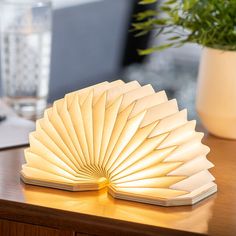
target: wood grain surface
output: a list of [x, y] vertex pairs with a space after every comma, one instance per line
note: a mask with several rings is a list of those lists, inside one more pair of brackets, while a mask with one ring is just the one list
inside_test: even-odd
[[73, 232], [61, 230], [54, 229], [46, 227], [39, 226], [22, 223], [9, 221], [7, 220], [0, 220], [0, 235], [3, 236], [28, 236], [75, 236], [75, 233]]
[[212, 136], [205, 136], [204, 141], [211, 149], [208, 159], [216, 165], [211, 171], [216, 178], [218, 189], [218, 193], [208, 198], [193, 206], [175, 207], [168, 208], [114, 199], [108, 195], [106, 189], [98, 191], [76, 192], [75, 193], [47, 188], [26, 185], [20, 181], [20, 170], [23, 162], [24, 164], [23, 149], [13, 149], [0, 152], [0, 218], [57, 229], [70, 230], [78, 233], [77, 235], [85, 234], [94, 235], [206, 235], [223, 236], [228, 235], [236, 235], [236, 141], [220, 139]]

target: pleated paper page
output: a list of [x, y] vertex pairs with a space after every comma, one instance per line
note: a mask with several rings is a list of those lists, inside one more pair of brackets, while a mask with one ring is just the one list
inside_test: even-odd
[[54, 102], [53, 106], [45, 111], [43, 118], [37, 121], [36, 130], [29, 135], [30, 147], [25, 150], [26, 164], [22, 165], [21, 178], [25, 183], [73, 191], [97, 190], [101, 188], [107, 187], [108, 191], [113, 197], [122, 199], [166, 206], [177, 205], [191, 205], [216, 192], [217, 188], [213, 177], [208, 170], [214, 165], [205, 158], [210, 149], [201, 143], [203, 134], [195, 131], [195, 121], [188, 121], [186, 110], [179, 111], [176, 100], [168, 100], [164, 91], [155, 92], [151, 85], [141, 86], [136, 80], [125, 84], [121, 79], [110, 83], [105, 82], [67, 94], [64, 98]]

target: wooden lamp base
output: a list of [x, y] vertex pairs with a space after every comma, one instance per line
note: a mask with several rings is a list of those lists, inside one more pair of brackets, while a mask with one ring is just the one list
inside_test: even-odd
[[[173, 198], [163, 198], [141, 194], [136, 194], [128, 192], [122, 191], [117, 190], [114, 186], [108, 186], [108, 192], [113, 198], [144, 203], [155, 205], [166, 206], [174, 206], [191, 205], [195, 204], [209, 196], [217, 192], [217, 185], [213, 182], [205, 185], [195, 190], [190, 193]], [[58, 183], [42, 180], [36, 179], [38, 180], [31, 179], [27, 177], [21, 171], [21, 178], [24, 183], [34, 185], [52, 188], [70, 191], [74, 192], [83, 191], [99, 190], [107, 186], [108, 183], [105, 178], [101, 178], [97, 181], [91, 182], [85, 182], [74, 185], [72, 184], [66, 184]]]

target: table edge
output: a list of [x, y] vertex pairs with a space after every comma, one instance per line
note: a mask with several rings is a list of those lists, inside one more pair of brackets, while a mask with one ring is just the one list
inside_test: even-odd
[[37, 225], [54, 228], [61, 229], [65, 229], [72, 230], [77, 232], [90, 234], [101, 235], [107, 235], [114, 234], [114, 231], [126, 234], [131, 236], [134, 235], [164, 235], [182, 236], [197, 235], [208, 235], [204, 234], [191, 232], [168, 228], [132, 222], [117, 219], [113, 219], [101, 216], [96, 216], [82, 213], [72, 212], [67, 211], [59, 209], [51, 208], [29, 204], [0, 199], [0, 218], [2, 219]]

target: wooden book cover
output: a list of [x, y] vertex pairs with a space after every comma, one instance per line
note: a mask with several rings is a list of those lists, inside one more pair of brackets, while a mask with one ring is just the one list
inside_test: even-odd
[[26, 164], [22, 165], [21, 178], [25, 183], [73, 191], [97, 190], [107, 186], [109, 193], [116, 198], [165, 206], [186, 205], [191, 205], [216, 192], [217, 187], [209, 170], [213, 165], [206, 157], [210, 149], [201, 143], [203, 134], [195, 131], [196, 121], [187, 121], [187, 114], [186, 110], [179, 111], [176, 100], [168, 100], [165, 91], [155, 92], [151, 85], [141, 86], [136, 80], [125, 84], [121, 79], [110, 83], [105, 82], [67, 94], [64, 98], [54, 102], [53, 106], [45, 111], [44, 117], [36, 122], [36, 130], [29, 135], [30, 147], [25, 150]]

